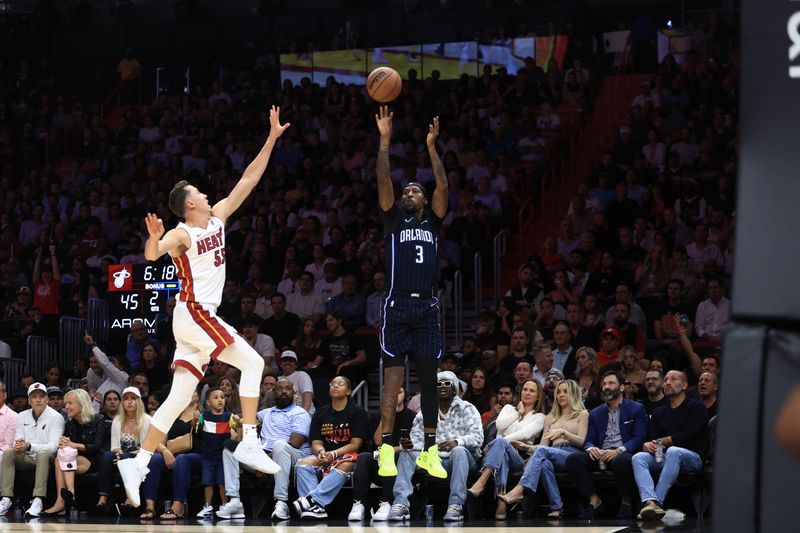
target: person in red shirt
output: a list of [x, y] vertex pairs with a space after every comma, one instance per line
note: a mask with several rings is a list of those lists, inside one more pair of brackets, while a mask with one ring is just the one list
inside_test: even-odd
[[[58, 265], [58, 261], [55, 253], [56, 249], [55, 245], [49, 245], [49, 259], [42, 260], [43, 251], [40, 247], [36, 253], [36, 257], [34, 265], [33, 276], [34, 307], [38, 308], [46, 315], [59, 315], [60, 281], [60, 273]], [[45, 270], [41, 270], [44, 262]]]
[[608, 364], [618, 362], [620, 353], [619, 347], [621, 338], [620, 332], [613, 327], [607, 327], [602, 331], [601, 338], [601, 351], [597, 353], [597, 360], [598, 364], [601, 368]]

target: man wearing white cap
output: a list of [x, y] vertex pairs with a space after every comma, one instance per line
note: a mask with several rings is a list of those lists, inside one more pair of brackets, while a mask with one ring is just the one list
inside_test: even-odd
[[35, 480], [31, 505], [26, 511], [26, 515], [38, 517], [43, 508], [43, 499], [46, 495], [48, 477], [52, 459], [57, 452], [59, 440], [63, 433], [65, 423], [61, 414], [48, 406], [47, 387], [41, 383], [35, 382], [28, 387], [28, 400], [31, 408], [18, 414], [15, 441], [12, 448], [3, 452], [2, 467], [2, 483], [0, 505], [0, 516], [5, 515], [11, 507], [14, 494], [14, 485], [16, 469], [27, 470], [35, 470]]
[[[463, 519], [463, 506], [467, 493], [467, 479], [471, 471], [475, 470], [477, 461], [481, 456], [481, 448], [484, 437], [480, 414], [475, 406], [459, 398], [458, 394], [461, 383], [453, 372], [445, 371], [437, 374], [438, 421], [436, 429], [436, 440], [443, 467], [447, 471], [450, 482], [450, 492], [447, 511], [444, 517], [445, 522], [458, 521]], [[398, 471], [394, 491], [394, 501], [389, 514], [389, 521], [404, 521], [410, 519], [409, 498], [414, 490], [411, 480], [415, 470], [415, 460], [424, 446], [423, 418], [420, 412], [414, 420], [411, 432], [412, 449], [405, 453], [401, 453], [397, 463]]]
[[293, 383], [295, 391], [301, 399], [300, 405], [312, 416], [315, 411], [313, 403], [314, 394], [313, 383], [310, 377], [306, 372], [297, 370], [298, 358], [295, 352], [291, 350], [286, 350], [281, 353], [279, 363], [282, 373], [282, 378], [288, 380]]

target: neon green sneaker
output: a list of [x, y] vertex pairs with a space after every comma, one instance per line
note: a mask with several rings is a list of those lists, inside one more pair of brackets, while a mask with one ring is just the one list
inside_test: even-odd
[[387, 443], [383, 443], [379, 449], [378, 464], [379, 466], [378, 475], [382, 477], [390, 477], [397, 476], [398, 472], [395, 463], [395, 452], [394, 447]]
[[427, 471], [430, 476], [442, 479], [446, 479], [448, 475], [446, 471], [443, 467], [439, 456], [438, 445], [434, 445], [426, 450], [422, 450], [416, 460], [416, 465], [421, 468]]

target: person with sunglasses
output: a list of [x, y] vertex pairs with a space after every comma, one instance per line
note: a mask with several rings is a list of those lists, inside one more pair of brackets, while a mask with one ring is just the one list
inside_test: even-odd
[[295, 471], [297, 489], [300, 497], [291, 504], [299, 518], [319, 519], [328, 517], [325, 507], [332, 502], [354, 470], [360, 449], [369, 436], [368, 413], [352, 401], [353, 386], [349, 379], [343, 376], [335, 376], [331, 381], [329, 387], [331, 403], [318, 409], [312, 418], [309, 435], [312, 455], [298, 461]]
[[[436, 429], [436, 441], [443, 466], [449, 478], [450, 490], [447, 510], [443, 520], [448, 522], [463, 520], [463, 507], [467, 493], [467, 480], [471, 472], [475, 471], [477, 462], [481, 457], [481, 448], [484, 438], [480, 414], [475, 406], [458, 397], [460, 382], [453, 372], [445, 371], [437, 374], [438, 412], [438, 421]], [[426, 443], [423, 428], [423, 416], [421, 412], [415, 417], [411, 432], [411, 449], [404, 445], [397, 462], [398, 472], [394, 489], [394, 501], [389, 514], [389, 521], [403, 521], [410, 520], [409, 498], [413, 492], [412, 477], [415, 471], [417, 458]]]

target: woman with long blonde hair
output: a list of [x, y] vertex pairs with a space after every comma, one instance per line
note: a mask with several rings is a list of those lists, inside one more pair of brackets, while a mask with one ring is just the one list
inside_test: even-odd
[[75, 500], [75, 476], [98, 468], [102, 451], [108, 443], [108, 429], [103, 416], [95, 413], [89, 393], [82, 389], [68, 391], [64, 397], [64, 408], [68, 417], [63, 434], [59, 440], [57, 456], [54, 470], [57, 490], [55, 503], [43, 514], [62, 516], [68, 513]]
[[574, 380], [564, 380], [557, 385], [555, 393], [555, 401], [550, 413], [545, 420], [543, 438], [527, 465], [518, 485], [509, 494], [498, 496], [509, 505], [514, 506], [523, 500], [525, 487], [536, 493], [541, 476], [551, 507], [548, 518], [559, 519], [563, 514], [563, 506], [555, 476], [555, 471], [564, 471], [566, 459], [570, 454], [580, 452], [588, 430], [589, 415], [583, 403], [579, 386]]
[[[522, 471], [524, 467], [524, 459], [520, 452], [527, 454], [527, 450], [540, 435], [544, 426], [545, 393], [540, 383], [536, 380], [530, 379], [522, 385], [519, 402], [516, 406], [512, 404], [505, 405], [496, 419], [497, 436], [485, 449], [484, 465], [480, 478], [466, 491], [477, 498], [482, 494], [490, 477], [494, 474], [495, 480], [495, 491], [497, 495], [504, 494], [509, 473]], [[505, 520], [507, 516], [506, 502], [498, 499], [495, 517], [498, 520]]]
[[[111, 432], [110, 451], [101, 456], [98, 480], [98, 501], [96, 505], [96, 510], [100, 515], [109, 512], [109, 499], [113, 485], [116, 464], [119, 460], [133, 457], [137, 454], [150, 426], [151, 418], [147, 413], [138, 388], [130, 386], [123, 390], [121, 407], [111, 426]], [[142, 514], [144, 519], [152, 518], [152, 511], [148, 505], [149, 513]], [[145, 490], [145, 499], [155, 499], [155, 495], [149, 496]], [[157, 451], [165, 448], [162, 443]]]

